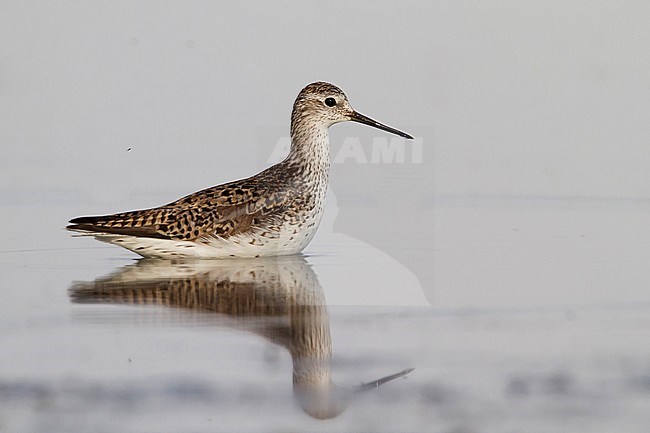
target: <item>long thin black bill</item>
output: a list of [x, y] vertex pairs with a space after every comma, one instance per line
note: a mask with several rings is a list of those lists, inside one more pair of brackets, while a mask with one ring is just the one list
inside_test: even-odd
[[355, 111], [351, 116], [351, 120], [357, 122], [371, 126], [397, 135], [409, 139], [414, 139], [411, 135], [388, 126], [374, 120], [366, 116]]

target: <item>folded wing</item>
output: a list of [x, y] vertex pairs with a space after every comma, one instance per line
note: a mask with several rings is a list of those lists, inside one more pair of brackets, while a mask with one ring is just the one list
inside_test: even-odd
[[67, 229], [75, 231], [180, 240], [196, 240], [202, 238], [216, 237], [226, 238], [235, 234], [244, 233], [257, 225], [260, 219], [269, 218], [289, 204], [293, 197], [294, 192], [292, 188], [263, 188], [263, 184], [249, 185], [245, 182], [241, 181], [206, 189], [182, 198], [169, 204], [160, 207], [101, 216], [88, 216], [72, 219]]

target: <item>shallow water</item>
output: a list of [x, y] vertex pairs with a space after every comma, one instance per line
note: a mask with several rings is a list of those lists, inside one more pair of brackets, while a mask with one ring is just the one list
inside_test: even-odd
[[[574, 2], [373, 2], [372, 8], [360, 2], [197, 2], [31, 2], [3, 0], [0, 9], [0, 432], [455, 432], [646, 432], [650, 423], [650, 243], [650, 202], [628, 198], [650, 197], [648, 137], [650, 73], [648, 2], [589, 1], [588, 8]], [[129, 252], [63, 231], [68, 218], [161, 205], [196, 190], [257, 173], [286, 155], [291, 104], [303, 85], [321, 79], [342, 86], [356, 110], [414, 135], [409, 143], [354, 123], [331, 127], [331, 176], [326, 218], [303, 258], [213, 266], [139, 263]], [[376, 389], [357, 392], [358, 385], [411, 369], [415, 370]]]
[[[587, 431], [645, 431], [650, 421], [650, 296], [647, 287], [650, 277], [644, 258], [650, 238], [644, 219], [650, 204], [643, 202], [444, 197], [431, 207], [435, 243], [420, 256], [433, 259], [433, 279], [419, 273], [418, 261], [400, 263], [389, 253], [325, 227], [302, 256], [260, 260], [181, 263], [138, 261], [130, 252], [86, 238], [76, 239], [60, 228], [71, 214], [67, 206], [4, 205], [3, 246], [0, 255], [3, 300], [0, 313], [0, 430], [13, 432], [152, 431], [423, 431], [430, 432]], [[415, 367], [408, 375], [364, 392], [359, 385]], [[35, 228], [29, 233], [19, 230], [26, 225]]]

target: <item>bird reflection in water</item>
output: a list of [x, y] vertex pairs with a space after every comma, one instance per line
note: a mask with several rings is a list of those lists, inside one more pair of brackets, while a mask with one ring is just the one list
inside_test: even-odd
[[292, 357], [294, 397], [306, 413], [315, 418], [324, 419], [336, 417], [346, 409], [355, 395], [406, 375], [413, 370], [409, 369], [353, 388], [332, 383], [331, 376], [332, 341], [330, 333], [329, 316], [323, 291], [315, 273], [302, 256], [287, 256], [266, 258], [176, 262], [143, 258], [137, 264], [124, 267], [107, 277], [101, 277], [92, 282], [76, 282], [70, 289], [70, 298], [77, 303], [100, 303], [154, 305], [214, 313], [234, 318], [238, 328], [243, 327], [288, 350]]

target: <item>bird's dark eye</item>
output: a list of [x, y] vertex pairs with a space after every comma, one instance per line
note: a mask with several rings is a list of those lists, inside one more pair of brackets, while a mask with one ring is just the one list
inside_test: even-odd
[[330, 97], [329, 97], [324, 100], [326, 101], [324, 101], [327, 106], [332, 107], [336, 105], [336, 100], [334, 98]]

